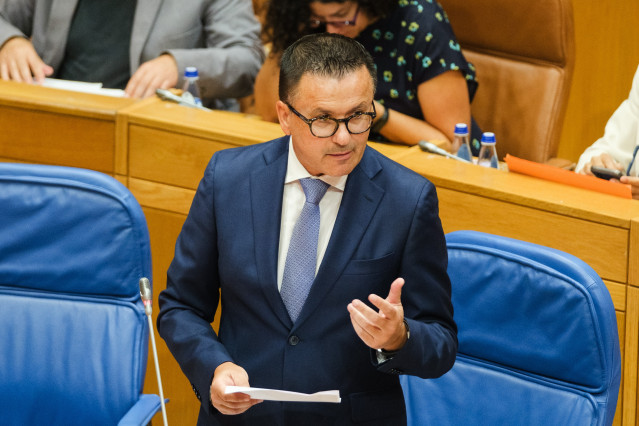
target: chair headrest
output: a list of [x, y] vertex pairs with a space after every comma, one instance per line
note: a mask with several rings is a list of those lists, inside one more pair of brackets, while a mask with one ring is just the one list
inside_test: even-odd
[[571, 55], [574, 48], [574, 29], [572, 4], [570, 0], [537, 0], [533, 2], [517, 2], [510, 0], [440, 0], [458, 39], [463, 48], [490, 53], [501, 56], [524, 59], [538, 63], [552, 64], [562, 67], [572, 60]]
[[451, 278], [453, 303], [458, 332], [460, 354], [496, 363], [509, 368], [525, 370], [544, 376], [574, 383], [591, 392], [597, 392], [607, 386], [614, 351], [606, 348], [619, 348], [616, 319], [610, 295], [602, 281], [588, 265], [574, 256], [553, 249], [503, 237], [470, 231], [457, 231], [447, 235], [449, 262], [448, 272]]
[[0, 236], [0, 286], [19, 287], [67, 293], [105, 295], [134, 299], [138, 297], [137, 284], [140, 277], [151, 277], [151, 262], [148, 253], [148, 231], [142, 210], [127, 188], [109, 176], [94, 171], [64, 167], [0, 163]]

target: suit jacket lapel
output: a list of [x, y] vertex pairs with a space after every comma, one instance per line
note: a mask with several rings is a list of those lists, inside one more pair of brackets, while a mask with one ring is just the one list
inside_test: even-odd
[[132, 31], [130, 45], [130, 62], [131, 76], [135, 72], [140, 65], [141, 57], [143, 48], [150, 33], [159, 11], [162, 4], [163, 0], [145, 0], [137, 2]]
[[381, 171], [381, 166], [375, 158], [365, 153], [360, 163], [349, 175], [340, 207], [328, 246], [317, 275], [302, 311], [296, 323], [298, 325], [311, 315], [320, 304], [325, 295], [332, 290], [347, 264], [351, 259], [375, 212], [384, 194], [384, 190], [372, 181], [373, 176]]
[[44, 62], [50, 65], [57, 71], [64, 57], [66, 42], [78, 0], [54, 0], [51, 5], [50, 14], [45, 34], [46, 34], [45, 48], [43, 54], [43, 58]]
[[288, 158], [288, 137], [282, 137], [273, 144], [273, 148], [264, 153], [265, 166], [255, 169], [250, 176], [250, 195], [253, 219], [253, 228], [255, 236], [255, 255], [258, 275], [261, 282], [261, 287], [267, 300], [278, 317], [286, 326], [291, 327], [291, 321], [281, 298], [277, 285], [277, 268], [282, 204], [283, 190]]

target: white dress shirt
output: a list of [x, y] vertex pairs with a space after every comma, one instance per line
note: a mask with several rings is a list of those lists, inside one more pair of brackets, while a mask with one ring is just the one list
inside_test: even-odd
[[[306, 197], [299, 180], [305, 178], [312, 177], [299, 161], [294, 151], [291, 137], [289, 141], [289, 149], [287, 169], [284, 185], [278, 259], [278, 289], [281, 289], [285, 263], [293, 229], [305, 203]], [[316, 274], [321, 263], [330, 239], [342, 198], [348, 175], [338, 177], [323, 175], [318, 178], [330, 185], [320, 203], [320, 227], [317, 252]]]
[[[621, 164], [625, 169], [629, 166], [633, 158], [634, 149], [639, 143], [639, 66], [634, 77], [631, 90], [628, 98], [621, 103], [621, 104], [609, 119], [605, 127], [604, 135], [583, 152], [576, 167], [576, 171], [581, 171], [585, 165], [595, 156], [607, 153]], [[639, 158], [634, 163], [629, 175], [634, 176], [639, 176]]]

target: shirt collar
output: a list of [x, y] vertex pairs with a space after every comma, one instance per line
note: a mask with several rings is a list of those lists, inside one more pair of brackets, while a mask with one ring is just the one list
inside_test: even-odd
[[[310, 174], [299, 161], [294, 151], [292, 141], [292, 135], [289, 139], [289, 148], [287, 168], [285, 179], [285, 184], [287, 184], [300, 179], [312, 177]], [[344, 191], [348, 175], [336, 176], [323, 175], [318, 178], [320, 179], [333, 187], [342, 191]]]

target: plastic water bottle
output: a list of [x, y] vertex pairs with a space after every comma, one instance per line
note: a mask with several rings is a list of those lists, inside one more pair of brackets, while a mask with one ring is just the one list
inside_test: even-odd
[[496, 141], [494, 133], [490, 132], [486, 132], [482, 134], [481, 142], [481, 146], [477, 160], [477, 164], [484, 167], [499, 168], [499, 162], [497, 153], [496, 148]]
[[452, 148], [458, 157], [462, 158], [469, 161], [472, 161], [472, 156], [469, 139], [469, 135], [468, 126], [464, 123], [458, 123], [455, 127], [453, 143]]
[[182, 96], [186, 101], [191, 102], [197, 105], [202, 105], [200, 92], [198, 84], [198, 71], [196, 67], [186, 67], [185, 70]]

